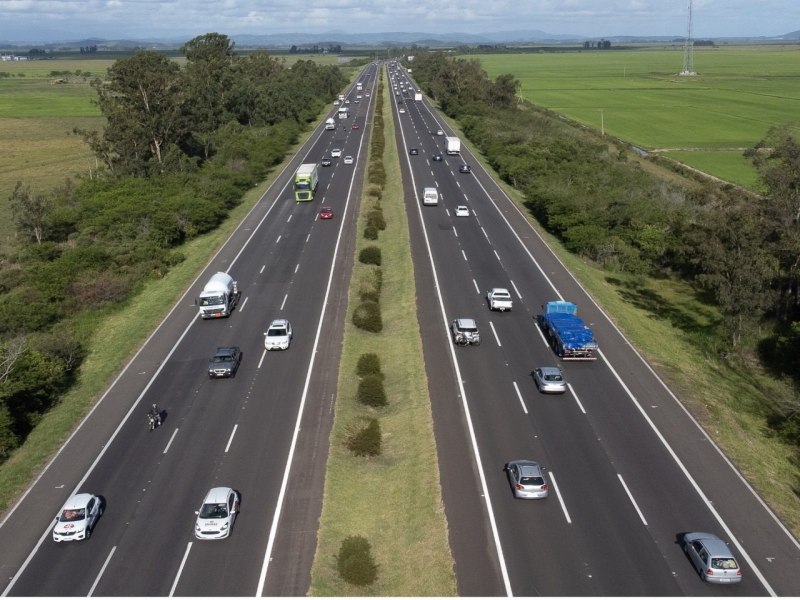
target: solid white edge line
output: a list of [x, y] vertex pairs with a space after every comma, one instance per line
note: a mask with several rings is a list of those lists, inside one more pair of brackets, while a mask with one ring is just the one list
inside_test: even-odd
[[572, 522], [571, 518], [567, 509], [556, 480], [555, 474], [553, 472], [549, 472], [550, 478], [552, 483], [564, 515], [566, 520], [568, 524], [571, 524]]
[[173, 597], [181, 575], [186, 563], [188, 559], [188, 556], [194, 542], [189, 542], [186, 549], [169, 593], [168, 597]]
[[587, 414], [587, 413], [580, 401], [577, 394], [574, 389], [570, 383], [566, 384], [579, 408], [583, 414]]
[[[257, 587], [256, 596], [262, 596], [281, 515], [293, 459], [296, 448], [305, 406], [318, 347], [335, 271], [334, 267], [342, 239], [342, 233], [347, 219], [343, 217], [340, 221], [340, 226], [334, 250], [331, 257], [329, 276], [319, 318], [315, 337], [296, 420], [289, 451], [284, 469], [284, 473], [269, 532], [268, 539]], [[351, 174], [351, 179], [343, 214], [346, 215], [351, 200], [357, 169], [352, 169]], [[360, 136], [358, 157], [362, 151], [364, 141], [367, 136]], [[371, 103], [366, 116], [372, 107]]]
[[617, 475], [620, 482], [629, 498], [630, 501], [634, 507], [642, 522], [645, 526], [649, 526], [643, 514], [635, 500], [631, 492], [625, 482], [621, 474], [618, 473]]
[[96, 588], [100, 581], [107, 567], [117, 548], [117, 546], [113, 546], [105, 561], [104, 562], [87, 595], [87, 597], [92, 597]]
[[516, 381], [515, 381], [513, 382], [512, 382], [521, 405], [523, 410], [525, 414], [529, 414], [527, 409], [521, 393], [518, 386]]
[[[430, 242], [417, 192], [414, 174], [407, 154], [406, 159], [409, 168], [418, 216], [420, 221], [434, 281], [443, 327], [443, 333], [448, 337], [451, 359], [455, 369], [456, 381], [458, 385], [473, 453], [480, 481], [482, 493], [497, 554], [499, 567], [507, 597], [513, 596], [507, 568], [486, 480], [485, 471], [483, 467], [474, 427], [455, 350], [455, 346], [449, 334], [448, 321], [441, 293], [438, 276], [432, 254]], [[403, 121], [399, 121], [399, 128], [404, 147], [407, 147], [403, 125]], [[426, 109], [430, 112], [429, 108], [425, 105]]]
[[227, 444], [225, 448], [224, 453], [228, 453], [229, 450], [235, 436], [235, 434], [238, 428], [238, 424], [236, 424], [233, 428]]

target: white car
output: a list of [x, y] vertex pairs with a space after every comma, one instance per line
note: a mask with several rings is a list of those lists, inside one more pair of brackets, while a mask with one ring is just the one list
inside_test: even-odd
[[342, 150], [338, 148], [335, 148], [331, 150], [331, 157], [332, 157], [336, 158], [341, 157], [342, 151]]
[[348, 155], [344, 157], [343, 162], [346, 165], [351, 165], [354, 163], [354, 159], [352, 156]]
[[56, 524], [53, 530], [53, 538], [56, 542], [89, 539], [96, 523], [103, 511], [102, 500], [98, 497], [88, 493], [80, 493], [69, 498], [62, 508], [56, 518]]
[[460, 205], [455, 208], [455, 216], [460, 217], [469, 217], [470, 213], [468, 207], [463, 205]]
[[217, 487], [211, 489], [207, 494], [199, 510], [195, 512], [197, 516], [195, 527], [195, 536], [200, 539], [221, 539], [229, 536], [239, 510], [240, 496], [238, 492], [228, 487]]
[[405, 112], [406, 112], [404, 108], [400, 108], [399, 111], [400, 114], [405, 114]]
[[265, 348], [268, 350], [285, 350], [289, 347], [292, 337], [292, 328], [290, 322], [286, 319], [274, 319], [271, 323], [265, 335]]
[[443, 130], [442, 129], [438, 129], [436, 133], [437, 136], [443, 136], [444, 134]]

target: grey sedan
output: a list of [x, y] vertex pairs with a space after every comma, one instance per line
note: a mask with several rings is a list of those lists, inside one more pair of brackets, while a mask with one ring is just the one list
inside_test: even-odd
[[543, 393], [566, 393], [566, 382], [560, 369], [556, 367], [541, 367], [534, 370], [533, 375], [538, 390]]
[[515, 460], [506, 464], [504, 470], [506, 471], [514, 496], [518, 498], [529, 499], [539, 499], [548, 497], [548, 485], [546, 481], [542, 467], [537, 462], [529, 460]]

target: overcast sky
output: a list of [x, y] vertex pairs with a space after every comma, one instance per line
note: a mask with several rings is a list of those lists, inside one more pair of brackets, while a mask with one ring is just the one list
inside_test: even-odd
[[[217, 32], [232, 36], [243, 34], [358, 32], [456, 32], [473, 33], [536, 29], [552, 34], [569, 34], [591, 37], [626, 35], [683, 36], [687, 31], [688, 0], [0, 0], [0, 41], [39, 41], [72, 40], [94, 37], [109, 39], [141, 39], [154, 38], [187, 39], [208, 32]], [[693, 0], [693, 37], [777, 36], [800, 29], [800, 0]]]

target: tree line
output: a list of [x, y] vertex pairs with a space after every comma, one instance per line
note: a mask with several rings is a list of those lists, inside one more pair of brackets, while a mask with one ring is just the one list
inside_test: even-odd
[[5, 460], [75, 381], [92, 332], [93, 317], [109, 313], [135, 293], [146, 280], [163, 276], [168, 269], [182, 260], [181, 244], [218, 226], [247, 190], [264, 179], [271, 168], [279, 164], [304, 127], [347, 83], [339, 68], [300, 60], [290, 67], [263, 51], [237, 56], [233, 43], [224, 35], [211, 32], [188, 41], [181, 50], [187, 60], [183, 67], [154, 51], [142, 51], [114, 63], [107, 75], [92, 82], [106, 125], [101, 132], [80, 131], [104, 167], [98, 177], [65, 182], [55, 190], [41, 191], [30, 184], [18, 183], [10, 199], [18, 244], [0, 258], [0, 300], [5, 308], [0, 319], [0, 462]]
[[412, 69], [418, 82], [462, 128], [502, 179], [522, 192], [528, 209], [547, 230], [557, 236], [568, 250], [591, 259], [609, 271], [645, 276], [682, 278], [718, 308], [722, 322], [708, 330], [694, 323], [676, 323], [710, 352], [744, 364], [754, 359], [773, 375], [792, 379], [795, 391], [763, 408], [770, 426], [789, 443], [800, 445], [800, 231], [800, 146], [790, 126], [772, 128], [755, 147], [746, 152], [758, 171], [765, 193], [757, 195], [735, 187], [698, 179], [684, 187], [655, 178], [629, 159], [625, 148], [612, 152], [607, 142], [571, 126], [556, 115], [517, 100], [518, 82], [510, 75], [501, 75], [491, 82], [476, 60], [447, 57], [441, 53], [416, 51]]

